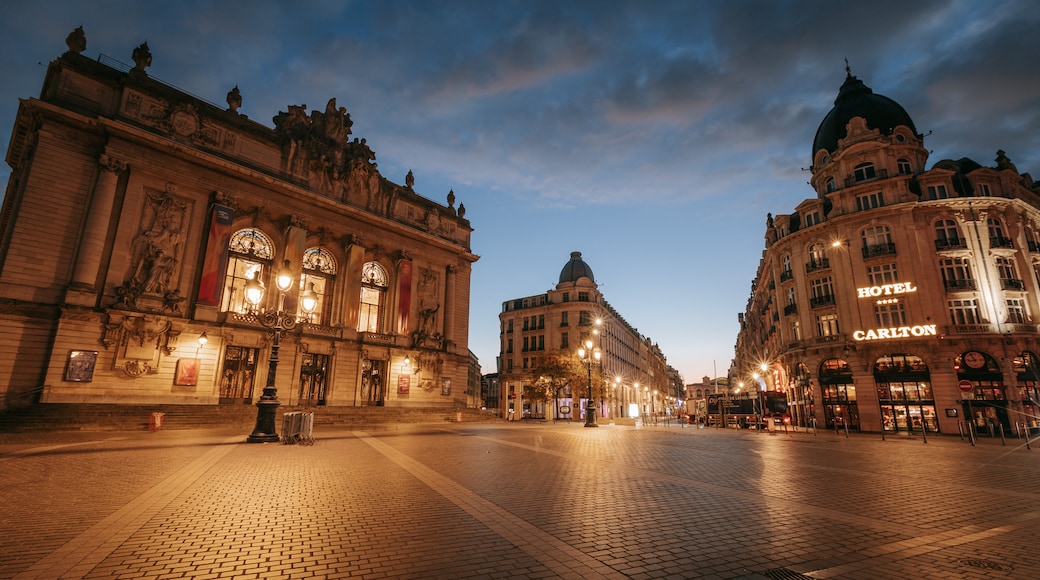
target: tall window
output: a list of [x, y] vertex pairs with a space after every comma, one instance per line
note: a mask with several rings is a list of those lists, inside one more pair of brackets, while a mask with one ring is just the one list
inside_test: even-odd
[[906, 316], [902, 302], [889, 303], [885, 303], [885, 301], [881, 301], [875, 305], [875, 316], [878, 327], [892, 327], [901, 326], [906, 324]]
[[1007, 257], [996, 257], [996, 263], [1001, 281], [1002, 280], [1017, 280], [1017, 274], [1013, 258]]
[[788, 287], [786, 291], [786, 305], [788, 306], [792, 305], [796, 303], [796, 295], [794, 287]]
[[836, 314], [824, 314], [816, 316], [817, 330], [818, 336], [824, 337], [835, 336], [839, 334], [838, 320]]
[[940, 271], [943, 279], [945, 288], [949, 290], [971, 290], [975, 288], [974, 281], [971, 276], [970, 265], [967, 259], [961, 258], [947, 258], [939, 260]]
[[868, 180], [876, 177], [876, 172], [874, 164], [869, 162], [865, 162], [855, 166], [854, 171], [854, 180], [857, 182]]
[[935, 224], [935, 235], [936, 233], [935, 243], [937, 249], [964, 247], [960, 236], [959, 229], [955, 221], [948, 219], [940, 219]]
[[824, 302], [833, 302], [834, 291], [832, 278], [828, 276], [822, 278], [814, 279], [810, 281], [812, 300], [814, 305]]
[[990, 239], [990, 243], [992, 247], [1013, 247], [1012, 239], [1006, 238], [1003, 229], [1002, 222], [997, 218], [987, 218], [987, 226]]
[[790, 327], [791, 329], [791, 341], [797, 341], [801, 340], [800, 322], [796, 320], [791, 323]]
[[980, 321], [978, 313], [978, 304], [976, 299], [960, 299], [956, 300], [948, 300], [948, 307], [952, 323], [956, 325], [978, 324]]
[[992, 196], [991, 192], [990, 185], [986, 183], [979, 183], [976, 187], [976, 196]]
[[857, 211], [861, 211], [881, 207], [884, 205], [882, 191], [864, 195], [856, 196], [856, 205]]
[[892, 242], [890, 231], [888, 227], [883, 225], [879, 225], [865, 229], [862, 234], [862, 240], [863, 244], [862, 251], [864, 258], [893, 254], [895, 253], [895, 246]]
[[326, 249], [319, 247], [311, 247], [304, 252], [302, 263], [303, 271], [300, 281], [301, 297], [303, 292], [312, 291], [316, 302], [314, 310], [309, 316], [305, 313], [302, 307], [302, 299], [298, 311], [298, 316], [307, 317], [309, 321], [319, 324], [329, 324], [331, 313], [332, 295], [337, 267], [336, 259]]
[[892, 284], [898, 282], [897, 268], [895, 263], [887, 263], [868, 266], [867, 271], [868, 279], [871, 286], [880, 286], [888, 284]]
[[382, 332], [384, 313], [388, 284], [388, 277], [385, 270], [377, 262], [366, 262], [362, 270], [362, 282], [360, 314], [358, 332]]
[[274, 245], [270, 238], [258, 229], [250, 228], [235, 232], [229, 242], [229, 256], [220, 311], [244, 314], [251, 309], [245, 298], [245, 284], [253, 278], [263, 283], [270, 268], [274, 251]]
[[899, 175], [910, 175], [912, 172], [912, 168], [911, 164], [909, 160], [904, 158], [897, 159], [897, 167]]
[[1006, 300], [1008, 312], [1008, 323], [1025, 324], [1026, 317], [1025, 316], [1025, 309], [1023, 300], [1019, 299], [1008, 299]]
[[827, 267], [828, 263], [824, 252], [824, 248], [823, 244], [815, 243], [808, 246], [809, 262], [808, 266], [809, 270], [814, 270]]
[[782, 262], [782, 273], [785, 274], [790, 275], [791, 271], [791, 260], [789, 255], [784, 255], [781, 260]]

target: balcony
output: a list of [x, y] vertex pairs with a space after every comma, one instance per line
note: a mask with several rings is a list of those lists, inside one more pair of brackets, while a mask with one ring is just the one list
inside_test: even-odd
[[793, 277], [793, 271], [788, 269], [781, 272], [780, 279], [781, 283], [792, 279]]
[[891, 242], [886, 243], [863, 246], [862, 253], [864, 259], [881, 256], [896, 254], [895, 244]]
[[810, 300], [810, 304], [811, 308], [819, 308], [827, 306], [831, 306], [835, 304], [835, 299], [834, 295], [828, 294], [823, 296], [812, 297]]
[[1000, 281], [1002, 289], [1006, 290], [1025, 291], [1024, 281], [1019, 279], [1001, 279]]
[[826, 269], [830, 268], [829, 263], [829, 259], [825, 257], [813, 260], [806, 264], [806, 274], [811, 273], [819, 270]]
[[784, 309], [784, 315], [786, 316], [791, 315], [797, 313], [797, 304], [793, 303], [785, 306]]
[[1014, 246], [1013, 241], [1009, 238], [1001, 236], [990, 236], [990, 244], [991, 248], [1013, 248]]
[[957, 249], [966, 249], [966, 242], [964, 239], [956, 238], [950, 239], [940, 239], [934, 240], [936, 251], [952, 250]]
[[971, 291], [976, 289], [976, 282], [972, 279], [957, 279], [953, 280], [944, 280], [944, 286], [946, 291]]

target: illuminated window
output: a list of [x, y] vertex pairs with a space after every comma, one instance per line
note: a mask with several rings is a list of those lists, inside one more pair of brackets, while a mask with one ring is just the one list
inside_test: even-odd
[[255, 279], [266, 284], [265, 279], [270, 268], [274, 251], [274, 245], [270, 238], [258, 229], [250, 228], [235, 232], [228, 243], [229, 257], [224, 280], [224, 287], [220, 310], [226, 312], [247, 313], [252, 306], [246, 301], [244, 290], [248, 280]]
[[791, 340], [796, 341], [802, 340], [801, 339], [800, 322], [796, 320], [790, 324], [791, 332]]
[[364, 264], [362, 271], [361, 303], [358, 332], [380, 332], [383, 326], [385, 304], [388, 287], [388, 277], [385, 270], [377, 262], [369, 262]]
[[313, 292], [315, 300], [315, 306], [313, 312], [309, 315], [303, 310], [302, 293], [297, 315], [317, 324], [329, 324], [332, 309], [331, 300], [337, 268], [337, 262], [330, 252], [320, 247], [313, 247], [307, 249], [304, 253], [302, 264], [303, 268], [299, 287], [301, 293], [309, 291]]
[[839, 335], [839, 330], [837, 316], [836, 314], [823, 314], [816, 317], [817, 330], [818, 336], [824, 337], [835, 336]]

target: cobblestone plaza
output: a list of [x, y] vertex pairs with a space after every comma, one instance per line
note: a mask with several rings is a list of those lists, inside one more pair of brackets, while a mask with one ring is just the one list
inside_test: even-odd
[[317, 432], [315, 445], [244, 444], [245, 432], [191, 431], [0, 434], [0, 481], [5, 498], [0, 517], [0, 578], [517, 578], [1035, 578], [1040, 566], [1038, 550], [1040, 441], [985, 439], [974, 445], [955, 436], [919, 438], [826, 432], [777, 434], [671, 426], [583, 428], [577, 423], [427, 425], [385, 430]]

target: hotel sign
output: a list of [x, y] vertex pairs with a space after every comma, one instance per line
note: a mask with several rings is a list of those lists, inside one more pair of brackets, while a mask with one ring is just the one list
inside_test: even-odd
[[[852, 338], [857, 341], [883, 340], [937, 335], [937, 326], [933, 324], [926, 325], [906, 326], [853, 331]], [[916, 292], [917, 288], [910, 282], [897, 283], [867, 287], [857, 288], [858, 298], [870, 298], [887, 297]], [[877, 301], [878, 304], [888, 304], [898, 302], [898, 298], [885, 298]]]

